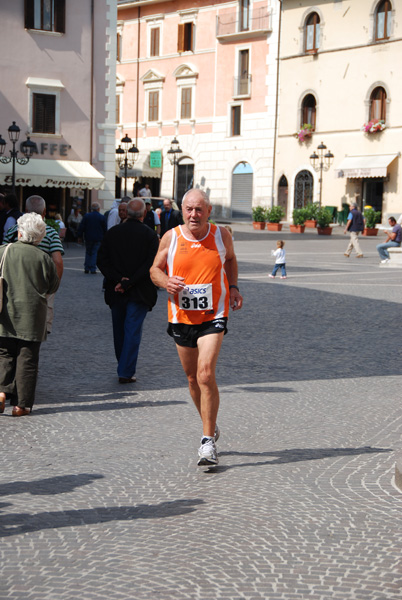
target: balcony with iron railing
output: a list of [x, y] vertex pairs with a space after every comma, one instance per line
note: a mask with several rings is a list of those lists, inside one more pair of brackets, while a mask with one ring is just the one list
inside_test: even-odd
[[223, 42], [238, 39], [248, 39], [265, 35], [271, 32], [272, 28], [271, 21], [271, 14], [266, 7], [258, 9], [254, 12], [252, 17], [248, 17], [246, 21], [239, 19], [239, 13], [235, 12], [228, 14], [221, 15], [216, 17], [216, 36], [219, 41]]
[[238, 98], [251, 97], [251, 86], [252, 76], [250, 75], [239, 77], [234, 77], [234, 90], [233, 97]]

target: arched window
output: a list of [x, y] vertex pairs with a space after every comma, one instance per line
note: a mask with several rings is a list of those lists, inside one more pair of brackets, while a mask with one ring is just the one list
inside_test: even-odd
[[382, 87], [376, 87], [373, 91], [370, 97], [370, 112], [369, 116], [370, 120], [386, 120], [386, 101], [387, 97], [385, 89]]
[[319, 49], [320, 43], [320, 19], [318, 14], [314, 12], [309, 15], [306, 21], [305, 30], [305, 52], [315, 53]]
[[313, 94], [307, 94], [303, 99], [301, 109], [302, 107], [301, 114], [301, 119], [300, 128], [307, 124], [311, 125], [313, 131], [315, 130], [316, 122], [316, 100]]
[[301, 170], [297, 175], [295, 180], [294, 199], [294, 208], [301, 208], [305, 207], [307, 203], [313, 202], [313, 177], [311, 173], [306, 170]]
[[391, 2], [388, 0], [384, 0], [379, 3], [376, 14], [375, 28], [375, 37], [376, 41], [388, 39], [391, 36], [392, 12]]

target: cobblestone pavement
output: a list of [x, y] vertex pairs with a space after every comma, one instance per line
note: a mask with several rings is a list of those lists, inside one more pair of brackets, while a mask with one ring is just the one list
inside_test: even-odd
[[[402, 495], [393, 485], [395, 450], [401, 447], [402, 417], [401, 393], [402, 377], [400, 321], [402, 297], [402, 279], [399, 269], [379, 269], [374, 239], [362, 239], [364, 260], [342, 256], [348, 240], [337, 231], [328, 239], [311, 232], [300, 235], [253, 232], [250, 225], [236, 225], [234, 238], [240, 266], [240, 285], [246, 302], [243, 310], [232, 315], [217, 370], [221, 393], [219, 467], [213, 472], [196, 469], [196, 458], [201, 431], [172, 342], [166, 333], [166, 293], [161, 290], [158, 305], [146, 319], [136, 384], [128, 388], [117, 383], [109, 310], [103, 302], [100, 276], [83, 275], [83, 249], [72, 245], [66, 250], [64, 279], [56, 298], [54, 331], [41, 349], [41, 368], [33, 416], [13, 420], [9, 406], [0, 418], [3, 461], [0, 476], [0, 598], [18, 600], [305, 600], [399, 600], [402, 594], [401, 541]], [[288, 280], [266, 278], [273, 266], [270, 252], [279, 236], [286, 240]]]

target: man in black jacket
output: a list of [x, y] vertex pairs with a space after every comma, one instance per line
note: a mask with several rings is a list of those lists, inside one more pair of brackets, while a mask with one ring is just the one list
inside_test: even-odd
[[128, 202], [128, 219], [123, 223], [109, 229], [98, 252], [97, 265], [105, 278], [105, 302], [111, 307], [115, 352], [118, 363], [117, 371], [120, 383], [132, 383], [136, 381], [135, 373], [142, 333], [143, 323], [147, 313], [156, 304], [157, 296], [157, 290], [150, 278], [149, 271], [158, 250], [159, 243], [157, 234], [143, 223], [145, 205], [143, 199], [137, 198]]
[[179, 210], [174, 210], [172, 205], [172, 201], [166, 198], [163, 202], [164, 209], [161, 214], [160, 218], [161, 224], [161, 237], [169, 230], [174, 228], [179, 225], [183, 225], [183, 219], [181, 214]]

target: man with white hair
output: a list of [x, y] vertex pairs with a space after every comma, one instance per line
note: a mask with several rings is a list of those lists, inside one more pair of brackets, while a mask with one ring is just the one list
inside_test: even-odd
[[150, 278], [149, 271], [158, 249], [158, 239], [157, 234], [143, 223], [145, 208], [144, 201], [139, 197], [128, 202], [128, 217], [126, 221], [108, 231], [99, 249], [97, 264], [105, 279], [105, 302], [111, 307], [115, 353], [118, 363], [117, 371], [119, 383], [124, 384], [134, 383], [136, 379], [136, 369], [143, 325], [146, 315], [155, 305], [157, 298], [157, 291]]
[[210, 467], [219, 464], [216, 443], [219, 436], [219, 429], [216, 422], [219, 406], [219, 391], [216, 383], [215, 370], [224, 335], [227, 331], [229, 307], [235, 310], [241, 309], [243, 300], [237, 286], [238, 268], [231, 234], [223, 227], [219, 227], [208, 222], [212, 207], [204, 191], [192, 188], [183, 198], [182, 206], [184, 223], [166, 232], [161, 241], [160, 247], [151, 271], [151, 278], [156, 286], [166, 289], [169, 294], [168, 307], [168, 332], [174, 339], [181, 363], [188, 380], [190, 394], [202, 420], [203, 427], [198, 465]]
[[[64, 249], [57, 231], [52, 227], [46, 224], [46, 228], [45, 235], [39, 244], [38, 247], [49, 255], [54, 262], [59, 280], [61, 280], [63, 272], [63, 261]], [[37, 213], [44, 221], [46, 214], [46, 202], [40, 195], [32, 195], [26, 199], [25, 207], [26, 213]], [[54, 303], [55, 295], [54, 293], [47, 296], [48, 309], [47, 314], [47, 333], [51, 333], [54, 313]], [[16, 224], [4, 235], [3, 244], [16, 242], [18, 238], [18, 228]]]

